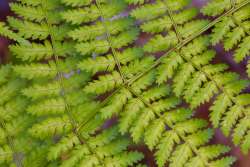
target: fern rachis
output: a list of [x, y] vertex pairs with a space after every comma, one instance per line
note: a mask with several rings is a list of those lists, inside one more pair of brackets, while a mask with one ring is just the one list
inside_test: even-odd
[[[158, 166], [231, 166], [235, 160], [233, 156], [223, 155], [230, 150], [227, 146], [208, 143], [213, 135], [213, 129], [208, 128], [206, 120], [194, 118], [192, 110], [214, 97], [216, 98], [210, 108], [211, 112], [210, 119], [214, 127], [220, 127], [227, 136], [233, 127], [233, 140], [235, 144], [241, 144], [243, 152], [248, 152], [250, 145], [248, 141], [250, 135], [248, 122], [249, 94], [241, 92], [248, 86], [248, 80], [240, 79], [239, 75], [228, 71], [228, 66], [224, 64], [215, 64], [211, 62], [217, 53], [210, 47], [212, 42], [224, 37], [230, 38], [225, 44], [228, 48], [241, 39], [240, 51], [236, 51], [240, 60], [248, 54], [248, 44], [246, 34], [249, 16], [247, 12], [249, 0], [232, 2], [222, 1], [211, 2], [201, 11], [212, 16], [222, 14], [213, 20], [197, 19], [198, 9], [187, 7], [190, 1], [186, 0], [160, 0], [152, 3], [144, 0], [99, 0], [95, 1], [87, 0], [58, 0], [54, 1], [42, 0], [21, 0], [11, 5], [12, 9], [19, 17], [9, 17], [7, 23], [0, 23], [0, 34], [16, 41], [9, 49], [18, 61], [13, 61], [13, 65], [4, 67], [0, 70], [2, 85], [0, 92], [4, 94], [6, 98], [1, 99], [0, 111], [14, 110], [18, 111], [10, 115], [0, 114], [1, 118], [8, 122], [17, 120], [16, 125], [26, 119], [28, 126], [13, 134], [1, 135], [2, 139], [8, 138], [17, 142], [29, 138], [35, 147], [42, 148], [33, 150], [27, 149], [20, 151], [26, 154], [23, 160], [14, 161], [15, 166], [143, 166], [143, 157], [142, 153], [128, 149], [132, 144], [143, 143], [153, 152]], [[141, 32], [151, 34], [150, 39], [142, 47], [136, 43]], [[104, 130], [102, 125], [112, 118], [116, 118], [114, 124]], [[8, 142], [2, 147], [2, 151], [9, 152], [12, 143]], [[13, 164], [9, 153], [4, 164]], [[154, 54], [159, 51], [164, 54], [159, 59], [155, 58]], [[203, 35], [205, 31], [214, 27], [211, 35]], [[139, 4], [128, 10], [128, 4]], [[9, 99], [17, 94], [17, 99]], [[15, 107], [21, 105], [20, 112]], [[18, 151], [12, 148], [13, 155]], [[212, 7], [219, 10], [211, 12]], [[9, 126], [3, 130], [14, 128]], [[7, 78], [12, 75], [14, 80]], [[24, 138], [17, 136], [25, 134]], [[235, 36], [236, 30], [240, 33]], [[224, 35], [218, 36], [221, 31]], [[232, 27], [232, 32], [228, 33]], [[19, 96], [25, 100], [20, 100]]]

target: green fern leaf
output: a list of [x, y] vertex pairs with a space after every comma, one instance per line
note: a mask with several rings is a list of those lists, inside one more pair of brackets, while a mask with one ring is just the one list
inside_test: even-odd
[[145, 135], [145, 143], [149, 148], [151, 151], [159, 141], [159, 139], [160, 139], [163, 132], [164, 132], [165, 128], [164, 120], [158, 119], [156, 120], [154, 120], [151, 126], [146, 130]]
[[100, 94], [104, 93], [108, 91], [110, 91], [116, 87], [119, 87], [117, 86], [121, 85], [122, 81], [120, 74], [116, 72], [112, 72], [114, 73], [108, 75], [102, 76], [100, 76], [99, 80], [97, 80], [91, 83], [84, 88], [85, 91], [89, 93], [95, 93]]
[[[83, 9], [79, 9], [69, 10], [63, 13], [62, 16], [67, 22], [78, 25], [82, 23], [90, 22], [96, 20], [99, 16], [100, 18], [100, 13], [95, 5], [91, 5], [90, 7], [86, 7]], [[122, 1], [112, 1], [112, 3], [108, 4], [109, 5], [105, 4], [102, 5], [103, 13], [104, 17], [108, 17], [108, 18], [116, 14], [120, 11], [124, 9], [126, 6], [124, 2]], [[111, 4], [113, 5], [110, 5]]]
[[226, 10], [228, 10], [231, 6], [230, 2], [228, 1], [219, 0], [215, 1], [212, 1], [207, 4], [202, 10], [202, 14], [203, 13], [207, 15], [214, 16], [221, 14]]
[[19, 43], [25, 44], [28, 45], [30, 44], [28, 41], [22, 38], [18, 35], [12, 31], [7, 27], [6, 27], [5, 23], [0, 22], [0, 35], [4, 37], [6, 37], [10, 39], [18, 42]]
[[46, 100], [42, 102], [35, 105], [29, 106], [30, 107], [26, 110], [33, 115], [42, 116], [40, 115], [57, 114], [61, 114], [65, 112], [65, 104], [63, 99], [52, 99], [50, 100]]
[[51, 78], [56, 76], [57, 72], [55, 65], [56, 64], [51, 63], [50, 65], [46, 64], [33, 64], [27, 65], [29, 64], [23, 65], [19, 65], [14, 67], [14, 71], [18, 74], [24, 78], [31, 79], [39, 77], [51, 77]]
[[237, 48], [234, 55], [234, 59], [237, 63], [238, 62], [242, 61], [245, 57], [249, 55], [250, 51], [250, 44], [249, 46], [250, 41], [250, 37], [249, 36], [245, 38], [239, 46], [238, 50]]
[[[94, 25], [79, 27], [81, 28], [69, 32], [69, 36], [75, 40], [79, 41], [79, 42], [83, 41], [92, 40], [101, 35], [105, 34], [105, 29], [100, 21]], [[133, 25], [133, 20], [130, 18], [121, 18], [123, 19], [106, 21], [107, 27], [110, 30], [110, 34], [113, 35], [117, 34], [122, 31], [127, 30]]]
[[173, 132], [169, 131], [169, 132], [164, 133], [164, 137], [161, 139], [160, 143], [157, 148], [158, 148], [156, 153], [155, 154], [157, 163], [159, 167], [163, 167], [165, 163], [168, 159], [170, 156], [172, 151], [173, 151], [175, 144], [181, 143], [180, 142], [180, 140], [177, 134]]
[[62, 2], [68, 6], [70, 6], [74, 7], [79, 6], [80, 7], [81, 6], [85, 6], [91, 4], [91, 0], [74, 0], [76, 1], [68, 0], [62, 0]]

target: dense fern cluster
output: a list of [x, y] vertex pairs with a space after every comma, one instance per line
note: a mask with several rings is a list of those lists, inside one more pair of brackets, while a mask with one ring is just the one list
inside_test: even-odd
[[[158, 79], [160, 83], [163, 79], [168, 79], [173, 78], [173, 90], [177, 96], [183, 96], [186, 102], [190, 103], [191, 108], [195, 108], [201, 104], [210, 100], [215, 95], [217, 95], [213, 105], [210, 108], [211, 112], [210, 119], [215, 128], [216, 127], [220, 126], [225, 135], [229, 135], [232, 128], [236, 127], [233, 133], [233, 137], [235, 144], [240, 144], [240, 141], [243, 141], [242, 148], [246, 153], [249, 148], [249, 146], [245, 144], [249, 139], [247, 136], [247, 129], [245, 129], [244, 133], [241, 133], [243, 129], [239, 126], [245, 126], [244, 121], [248, 120], [247, 111], [247, 106], [249, 102], [249, 94], [245, 93], [240, 93], [248, 86], [249, 82], [246, 80], [240, 80], [238, 74], [224, 71], [228, 68], [226, 64], [211, 64], [209, 63], [215, 55], [215, 52], [211, 50], [206, 50], [205, 46], [209, 44], [209, 37], [205, 36], [197, 38], [177, 52], [173, 52], [167, 57], [163, 59], [163, 63], [158, 68], [158, 74], [160, 74]], [[195, 50], [189, 50], [195, 47]], [[246, 138], [244, 136], [246, 132]]]
[[[15, 57], [22, 60], [10, 67], [3, 67], [2, 71], [3, 77], [3, 83], [2, 94], [6, 99], [2, 99], [3, 111], [13, 110], [13, 118], [9, 118], [3, 113], [2, 120], [5, 116], [8, 121], [15, 121], [15, 123], [10, 122], [2, 129], [11, 132], [11, 134], [6, 134], [3, 139], [7, 138], [3, 144], [3, 163], [13, 163], [17, 166], [79, 166], [129, 166], [143, 158], [142, 153], [126, 150], [131, 143], [128, 137], [119, 135], [116, 126], [108, 128], [107, 130], [102, 131], [104, 122], [96, 111], [99, 109], [99, 104], [93, 100], [93, 95], [80, 91], [89, 79], [90, 75], [86, 72], [78, 70], [77, 65], [80, 57], [74, 49], [75, 44], [67, 34], [73, 28], [63, 20], [61, 13], [65, 11], [63, 4], [59, 1], [23, 1], [11, 4], [12, 10], [22, 18], [8, 17], [8, 23], [12, 30], [18, 32], [14, 33], [4, 26], [2, 33], [12, 38], [18, 42], [9, 47]], [[19, 142], [34, 142], [38, 144], [33, 146], [30, 143], [20, 143], [12, 144], [15, 138]], [[15, 150], [24, 145], [29, 147], [21, 150]], [[9, 70], [11, 70], [12, 78], [8, 78]], [[15, 132], [10, 128], [20, 130]], [[23, 118], [22, 114], [29, 118]], [[10, 99], [14, 97], [18, 99]], [[19, 127], [15, 128], [14, 125]]]
[[[230, 1], [213, 1], [209, 3], [202, 9], [202, 13], [209, 16], [214, 16], [218, 15], [227, 10], [231, 8], [231, 10], [236, 9], [240, 9], [231, 13], [222, 19], [214, 26], [212, 35], [211, 36], [211, 41], [213, 45], [217, 44], [219, 41], [223, 40], [224, 47], [226, 51], [233, 49], [234, 51], [234, 60], [238, 63], [242, 61], [249, 55], [250, 49], [250, 24], [249, 20], [250, 16], [250, 8], [249, 1], [232, 0]], [[247, 65], [248, 69], [247, 72], [250, 77], [250, 65]]]
[[[217, 64], [212, 62], [217, 53], [211, 46], [222, 40], [226, 50], [235, 50], [235, 60], [239, 62], [249, 55], [249, 0], [232, 1], [228, 0], [215, 0], [208, 3], [202, 10], [203, 15], [217, 16], [213, 21], [206, 19], [197, 19], [199, 10], [189, 6], [190, 0], [159, 0], [155, 1], [131, 0], [19, 0], [9, 5], [17, 17], [8, 17], [7, 23], [0, 23], [0, 34], [14, 41], [9, 47], [13, 56], [11, 64], [2, 65], [0, 71], [0, 120], [1, 124], [0, 133], [1, 166], [34, 167], [54, 166], [71, 167], [82, 166], [87, 167], [106, 166], [104, 167], [146, 166], [143, 153], [136, 149], [135, 144], [145, 145], [152, 153], [158, 166], [183, 167], [226, 167], [234, 164], [235, 158], [227, 154], [231, 150], [228, 146], [209, 143], [213, 137], [214, 131], [205, 120], [193, 116], [196, 108], [206, 102], [213, 101], [210, 110], [210, 120], [214, 128], [220, 128], [226, 136], [232, 135], [233, 141], [246, 154], [250, 148], [249, 112], [250, 95], [244, 91], [249, 86], [249, 81], [240, 77], [237, 73], [229, 71], [227, 64]], [[149, 38], [144, 44], [138, 42], [141, 33], [148, 34]], [[212, 33], [203, 33], [212, 27]]]
[[[210, 41], [213, 43], [216, 34], [212, 34], [212, 36], [200, 36], [184, 46], [181, 44], [190, 39], [190, 38], [208, 24], [206, 20], [191, 21], [186, 23], [182, 26], [180, 25], [186, 17], [179, 17], [183, 12], [174, 13], [166, 8], [168, 15], [160, 17], [155, 25], [160, 25], [168, 20], [170, 27], [167, 29], [161, 29], [160, 26], [154, 26], [158, 29], [153, 28], [150, 30], [146, 28], [148, 24], [153, 27], [154, 23], [150, 24], [150, 22], [156, 22], [156, 20], [151, 21], [154, 16], [150, 15], [149, 19], [144, 11], [152, 11], [154, 6], [150, 5], [146, 5], [133, 11], [132, 15], [138, 19], [145, 19], [141, 27], [146, 32], [157, 34], [144, 45], [144, 50], [148, 52], [154, 52], [166, 50], [173, 45], [177, 46], [170, 50], [157, 61], [151, 69], [155, 66], [159, 64], [157, 74], [157, 83], [160, 84], [170, 79], [173, 79], [173, 91], [178, 97], [182, 95], [186, 102], [190, 103], [191, 108], [195, 108], [205, 102], [210, 100], [216, 93], [217, 95], [216, 99], [210, 109], [212, 112], [210, 115], [210, 119], [215, 128], [220, 125], [224, 134], [228, 136], [234, 126], [233, 135], [233, 140], [235, 144], [241, 144], [243, 152], [248, 152], [249, 147], [248, 128], [247, 122], [249, 122], [247, 113], [249, 101], [249, 94], [244, 94], [240, 93], [248, 86], [249, 81], [245, 80], [239, 80], [239, 76], [237, 74], [230, 72], [225, 72], [227, 65], [221, 64], [211, 64], [209, 63], [215, 55], [215, 52], [206, 48], [210, 45]], [[243, 1], [242, 3], [238, 2], [238, 5], [232, 6], [233, 9], [246, 6], [232, 14], [244, 18], [248, 18], [249, 12], [247, 2]], [[213, 9], [210, 5], [218, 5], [217, 8], [221, 10], [219, 2], [210, 2], [202, 11], [210, 10], [211, 14]], [[167, 35], [159, 34], [158, 33], [163, 31], [167, 31]], [[216, 22], [215, 27], [222, 21], [218, 19], [218, 23]], [[185, 30], [186, 27], [190, 28], [189, 31]], [[148, 49], [148, 46], [152, 47], [153, 49]], [[171, 2], [167, 4], [171, 7]], [[217, 35], [222, 35], [219, 31]], [[161, 15], [157, 13], [156, 17]], [[177, 42], [179, 42], [180, 46], [178, 46]], [[246, 50], [246, 47], [241, 48]], [[185, 3], [179, 3], [183, 5]], [[189, 18], [187, 17], [187, 22]]]
[[31, 146], [35, 147], [38, 142], [30, 140], [30, 135], [26, 133], [29, 126], [34, 122], [31, 115], [27, 115], [25, 112], [25, 108], [29, 105], [29, 100], [19, 93], [20, 90], [26, 86], [26, 81], [22, 79], [13, 73], [12, 67], [11, 65], [1, 66], [0, 73], [1, 73], [0, 84], [1, 86], [0, 91], [2, 96], [0, 104], [1, 118], [1, 128], [0, 126], [1, 136], [0, 142], [1, 148], [0, 150], [1, 154], [1, 162], [0, 162], [2, 166], [12, 166], [21, 164], [21, 158], [23, 153], [28, 153], [32, 150]]

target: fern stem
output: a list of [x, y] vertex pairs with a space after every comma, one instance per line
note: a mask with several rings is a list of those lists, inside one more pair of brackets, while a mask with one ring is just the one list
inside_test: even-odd
[[[61, 71], [60, 73], [58, 66], [59, 58], [57, 54], [56, 55], [55, 46], [55, 38], [53, 33], [51, 30], [52, 26], [48, 19], [47, 14], [46, 5], [47, 7], [47, 1], [49, 0], [45, 0], [44, 4], [41, 6], [43, 6], [43, 10], [45, 14], [45, 17], [46, 23], [48, 27], [49, 34], [52, 47], [53, 57], [54, 55], [56, 67], [57, 73], [59, 77], [59, 84], [61, 88], [62, 92], [62, 94], [61, 95], [65, 104], [65, 109], [67, 112], [68, 117], [69, 115], [70, 122], [73, 128], [73, 130], [72, 132], [76, 135], [79, 140], [81, 144], [85, 144], [89, 151], [93, 154], [94, 154], [94, 152], [90, 146], [85, 140], [79, 132], [79, 131], [76, 130], [78, 129], [77, 126], [78, 124], [76, 120], [73, 115], [72, 115], [70, 106], [67, 101], [64, 95], [64, 89], [65, 87], [63, 81], [63, 75]], [[96, 159], [97, 158], [100, 163], [101, 161], [101, 157], [100, 159], [99, 155], [96, 155]], [[103, 164], [102, 165], [103, 167]]]
[[[167, 126], [171, 128], [178, 136], [180, 136], [184, 142], [188, 144], [188, 145], [191, 149], [202, 161], [205, 166], [209, 167], [210, 165], [207, 159], [208, 158], [206, 158], [199, 154], [198, 149], [191, 144], [191, 143], [187, 141], [185, 136], [181, 134], [175, 129], [173, 125], [171, 125], [167, 124]], [[164, 3], [166, 7], [168, 15], [169, 15], [170, 19], [174, 29], [174, 31], [177, 37], [179, 42], [181, 43], [183, 40], [181, 35], [179, 31], [176, 23], [173, 17], [172, 12], [165, 3]], [[162, 115], [154, 110], [150, 103], [149, 103], [141, 96], [135, 92], [129, 87], [127, 87], [130, 91], [130, 92], [136, 96], [147, 106], [160, 118], [162, 117]], [[178, 51], [180, 50], [178, 49], [177, 49]]]
[[[215, 84], [218, 89], [219, 87], [219, 89], [227, 94], [228, 97], [230, 95], [225, 91], [223, 86], [218, 84], [213, 78], [210, 74], [206, 73], [201, 67], [195, 64], [192, 60], [192, 59], [189, 58], [183, 55], [180, 51], [181, 48], [177, 49], [176, 50], [176, 51], [180, 57], [193, 66], [194, 68], [202, 73]], [[177, 28], [176, 23], [173, 18], [171, 14], [170, 9], [168, 13], [170, 17], [172, 17], [171, 21], [174, 26], [174, 31], [178, 38], [179, 42], [182, 42], [182, 40], [179, 36], [178, 26]], [[235, 7], [235, 2], [232, 6], [232, 9], [236, 8]], [[231, 2], [232, 4], [234, 0], [231, 0]]]
[[[100, 2], [97, 0], [95, 2], [95, 3], [101, 17], [101, 22], [105, 30], [106, 35], [109, 46], [111, 49], [112, 55], [115, 61], [116, 66], [117, 64], [118, 71], [122, 78], [124, 84], [124, 86], [126, 82], [127, 82], [121, 69], [121, 65], [119, 60], [118, 59], [117, 53], [113, 46], [112, 40], [111, 39], [111, 35], [109, 30], [105, 22], [105, 18], [101, 8]], [[79, 128], [78, 126], [78, 131], [81, 131], [81, 127], [82, 129], [95, 115], [98, 111], [97, 109], [96, 111], [92, 113], [92, 115], [88, 118], [90, 119], [83, 121], [85, 122], [80, 123]], [[119, 87], [118, 88], [102, 102], [101, 106], [102, 106], [106, 105], [114, 94], [120, 90], [123, 86], [123, 85]]]
[[[194, 152], [202, 161], [204, 165], [209, 167], [210, 165], [207, 158], [204, 157], [198, 153], [198, 149], [191, 144], [190, 142], [186, 141], [185, 140], [185, 136], [181, 134], [179, 134], [177, 133], [189, 146]], [[176, 23], [172, 15], [172, 11], [166, 6], [167, 8], [168, 14], [170, 18], [174, 28], [174, 31], [177, 37], [179, 42], [182, 42], [183, 41], [179, 31], [178, 30], [177, 24]], [[177, 50], [179, 54], [177, 55], [181, 55], [180, 50], [179, 48], [178, 50]], [[175, 130], [174, 127], [169, 127], [172, 128], [174, 131], [179, 132]]]
[[150, 71], [156, 67], [161, 63], [162, 59], [171, 53], [179, 49], [180, 49], [197, 37], [204, 33], [206, 31], [213, 27], [214, 25], [220, 21], [225, 17], [230, 15], [246, 5], [250, 3], [250, 0], [246, 0], [242, 2], [234, 8], [232, 8], [223, 14], [212, 21], [204, 27], [201, 30], [194, 33], [187, 38], [183, 40], [176, 45], [172, 48], [168, 50], [165, 55], [161, 57], [157, 60], [156, 60], [154, 64], [146, 70], [140, 73], [136, 76], [128, 81], [128, 85], [130, 85], [134, 83], [137, 80]]
[[172, 24], [177, 37], [180, 43], [181, 41], [182, 43], [182, 39], [183, 40], [181, 35], [177, 27], [177, 25], [175, 21], [174, 20], [172, 12], [167, 5], [167, 4], [164, 3], [165, 6], [167, 10], [167, 12], [170, 18]]
[[105, 22], [105, 18], [103, 13], [101, 7], [99, 0], [96, 0], [95, 3], [101, 17], [101, 22], [105, 30], [106, 36], [109, 46], [111, 49], [112, 54], [118, 69], [118, 71], [120, 74], [124, 83], [126, 83], [126, 80], [124, 75], [121, 69], [121, 65], [119, 60], [118, 59], [117, 53], [113, 46], [113, 44], [111, 38], [110, 32]]
[[46, 23], [48, 27], [49, 34], [52, 48], [53, 55], [55, 59], [56, 69], [57, 74], [59, 78], [59, 85], [62, 92], [61, 95], [63, 99], [63, 100], [65, 103], [65, 109], [67, 112], [70, 119], [71, 123], [73, 127], [73, 129], [75, 128], [77, 123], [76, 122], [73, 116], [70, 111], [71, 110], [69, 104], [68, 105], [66, 98], [65, 100], [64, 92], [65, 94], [64, 87], [65, 87], [63, 83], [63, 75], [61, 71], [60, 73], [58, 66], [59, 58], [57, 54], [56, 55], [55, 46], [55, 38], [53, 32], [51, 30], [52, 26], [48, 19], [47, 14], [47, 9], [46, 11], [47, 4], [47, 0], [46, 0], [43, 6], [43, 10], [45, 15]]

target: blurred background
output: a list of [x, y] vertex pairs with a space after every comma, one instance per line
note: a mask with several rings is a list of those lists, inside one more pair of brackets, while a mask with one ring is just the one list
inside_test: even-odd
[[[9, 56], [7, 47], [9, 43], [9, 41], [5, 39], [0, 37], [0, 63], [2, 63], [6, 62]], [[11, 14], [9, 9], [9, 5], [8, 5], [10, 2], [10, 0], [0, 0], [0, 21], [5, 21], [6, 17], [6, 16]]]
[[[214, 143], [218, 143], [216, 144], [222, 143], [228, 145], [232, 148], [231, 154], [237, 157], [237, 161], [234, 165], [234, 167], [250, 167], [250, 152], [248, 155], [244, 155], [240, 152], [239, 148], [234, 146], [231, 141], [231, 138], [225, 138], [222, 134], [220, 130], [216, 129], [215, 132], [216, 130], [215, 138], [210, 142]], [[217, 56], [214, 62], [222, 62], [226, 63], [230, 66], [230, 70], [236, 72], [240, 74], [242, 78], [247, 78], [247, 76], [245, 72], [246, 62], [240, 63], [242, 64], [237, 64], [233, 61], [232, 57], [232, 53], [226, 53], [221, 45], [218, 45], [214, 47], [217, 51]], [[10, 57], [8, 50], [8, 46], [10, 42], [6, 39], [0, 37], [0, 63], [2, 64], [7, 63]], [[0, 0], [0, 21], [5, 21], [7, 16], [12, 15], [9, 8], [9, 3], [13, 0]], [[208, 113], [208, 109], [211, 103], [207, 103], [199, 107], [196, 111], [196, 116], [204, 119], [209, 120]], [[193, 0], [192, 5], [200, 8], [205, 4], [207, 3], [207, 0]], [[154, 167], [156, 163], [152, 162], [151, 163], [152, 158], [152, 154], [146, 151], [148, 163], [150, 167]], [[249, 90], [246, 91], [250, 92]]]

